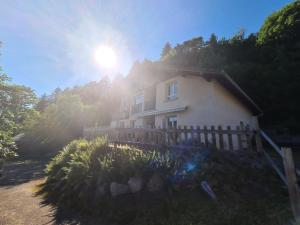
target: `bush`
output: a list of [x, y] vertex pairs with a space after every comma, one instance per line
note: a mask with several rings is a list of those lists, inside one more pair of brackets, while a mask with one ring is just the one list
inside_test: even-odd
[[[162, 171], [167, 169], [164, 164], [158, 163], [151, 163], [157, 154], [155, 153], [146, 153], [140, 150], [127, 147], [117, 148], [108, 146], [105, 139], [97, 139], [90, 142], [81, 139], [73, 141], [68, 145], [48, 164], [46, 169], [47, 179], [46, 186], [53, 191], [51, 193], [60, 193], [55, 197], [61, 202], [67, 203], [71, 199], [78, 197], [80, 198], [80, 207], [83, 204], [89, 205], [90, 203], [89, 199], [93, 199], [97, 194], [97, 187], [104, 185], [108, 186], [112, 182], [122, 183], [127, 184], [128, 179], [131, 177], [137, 177], [149, 176], [154, 169], [159, 169]], [[73, 204], [72, 200], [70, 203]]]
[[[46, 171], [48, 177], [44, 189], [48, 193], [47, 197], [58, 204], [78, 209], [87, 213], [97, 214], [107, 222], [112, 222], [118, 224], [203, 224], [279, 224], [289, 216], [287, 193], [281, 189], [279, 181], [264, 164], [262, 160], [256, 154], [234, 154], [227, 152], [216, 152], [205, 149], [201, 151], [169, 149], [163, 153], [155, 151], [144, 151], [126, 146], [115, 147], [108, 145], [105, 139], [97, 139], [91, 142], [81, 139], [70, 142], [48, 165]], [[116, 182], [120, 184], [126, 184], [131, 177], [141, 177], [144, 181], [143, 189], [138, 193], [121, 195], [114, 197], [110, 196], [109, 187], [112, 182]], [[160, 191], [150, 192], [147, 188], [147, 183], [154, 174], [159, 174], [164, 184]], [[212, 200], [201, 188], [201, 181], [207, 181], [214, 191], [217, 197], [216, 201]]]

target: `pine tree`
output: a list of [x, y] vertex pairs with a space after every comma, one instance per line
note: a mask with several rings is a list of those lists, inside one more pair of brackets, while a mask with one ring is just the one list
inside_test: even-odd
[[38, 102], [35, 107], [36, 110], [40, 112], [43, 112], [45, 109], [49, 104], [50, 103], [48, 98], [46, 94], [43, 94], [40, 98]]
[[172, 47], [170, 43], [168, 41], [163, 48], [161, 55], [161, 60], [162, 60], [169, 54], [172, 49]]

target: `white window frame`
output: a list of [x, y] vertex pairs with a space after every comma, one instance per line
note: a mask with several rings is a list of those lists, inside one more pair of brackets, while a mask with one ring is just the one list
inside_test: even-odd
[[172, 100], [177, 99], [178, 91], [178, 85], [176, 81], [174, 81], [167, 84], [167, 100]]
[[[167, 128], [174, 128], [178, 126], [178, 122], [177, 115], [170, 115], [172, 116], [167, 116]], [[171, 122], [171, 126], [170, 124]]]
[[139, 95], [134, 96], [134, 104], [136, 105], [145, 103], [144, 102], [144, 95], [141, 94]]

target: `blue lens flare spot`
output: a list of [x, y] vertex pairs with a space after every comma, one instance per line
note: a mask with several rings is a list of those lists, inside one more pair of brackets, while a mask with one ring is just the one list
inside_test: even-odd
[[196, 167], [196, 165], [194, 163], [188, 162], [186, 166], [187, 172], [189, 172], [193, 171]]

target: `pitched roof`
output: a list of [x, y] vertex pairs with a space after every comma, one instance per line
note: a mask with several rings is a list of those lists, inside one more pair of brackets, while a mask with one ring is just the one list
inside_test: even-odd
[[156, 76], [156, 82], [171, 78], [171, 77], [179, 75], [189, 75], [200, 76], [208, 80], [215, 79], [235, 96], [243, 103], [256, 115], [262, 115], [262, 110], [242, 89], [228, 74], [223, 71], [209, 70], [205, 70], [194, 67], [183, 67], [167, 66], [159, 64], [155, 64], [157, 65], [153, 65], [149, 68], [149, 72], [151, 71], [157, 73], [157, 74], [162, 73], [158, 76]]
[[128, 88], [132, 90], [137, 88], [142, 89], [149, 86], [154, 85], [164, 80], [166, 80], [179, 75], [189, 75], [200, 76], [208, 80], [215, 79], [223, 86], [235, 96], [247, 107], [256, 115], [262, 115], [262, 110], [242, 89], [228, 74], [223, 71], [211, 70], [205, 70], [198, 67], [187, 67], [181, 66], [167, 65], [161, 62], [148, 62], [138, 66], [131, 71], [127, 78], [127, 82]]

